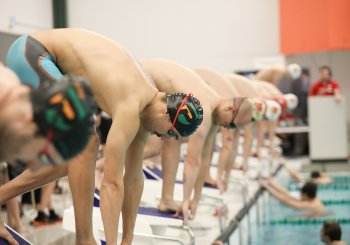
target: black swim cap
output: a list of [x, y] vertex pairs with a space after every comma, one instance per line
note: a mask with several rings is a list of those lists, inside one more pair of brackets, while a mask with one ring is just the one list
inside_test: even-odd
[[[39, 129], [39, 134], [47, 138], [47, 141], [52, 143], [63, 159], [68, 160], [81, 152], [87, 144], [90, 137], [94, 131], [94, 122], [93, 115], [96, 111], [97, 106], [93, 98], [92, 92], [85, 79], [80, 77], [66, 76], [52, 83], [48, 81], [43, 83], [41, 87], [31, 92], [31, 99], [33, 108], [34, 120]], [[46, 148], [40, 154], [40, 158], [45, 162], [51, 163]]]
[[191, 94], [186, 95], [185, 93], [175, 93], [167, 95], [167, 109], [172, 123], [172, 127], [176, 128], [182, 137], [186, 137], [192, 134], [198, 127], [202, 123], [203, 119], [203, 109], [199, 101]]

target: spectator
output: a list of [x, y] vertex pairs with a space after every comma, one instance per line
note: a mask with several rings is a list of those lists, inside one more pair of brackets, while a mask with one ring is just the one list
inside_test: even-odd
[[332, 71], [330, 67], [328, 66], [323, 66], [319, 68], [320, 74], [320, 80], [318, 81], [314, 84], [313, 85], [309, 94], [311, 96], [334, 96], [337, 101], [341, 101], [340, 87], [338, 83], [333, 80], [332, 79]]

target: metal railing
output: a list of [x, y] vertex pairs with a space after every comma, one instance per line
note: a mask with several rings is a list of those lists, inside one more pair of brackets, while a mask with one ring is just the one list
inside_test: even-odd
[[[244, 202], [244, 206], [230, 223], [228, 227], [217, 237], [215, 241], [221, 241], [229, 245], [229, 238], [238, 228], [239, 244], [243, 245], [243, 241], [242, 226], [241, 222], [246, 215], [248, 219], [248, 244], [252, 243], [251, 242], [251, 225], [249, 211], [252, 206], [257, 202], [260, 196], [264, 193], [264, 189], [261, 187], [259, 187], [258, 191], [254, 194], [250, 201], [248, 201], [248, 184], [245, 185], [241, 180], [236, 180], [236, 184], [237, 183], [242, 186], [242, 194]], [[280, 165], [272, 172], [272, 168], [268, 170], [270, 174], [271, 172], [271, 176], [275, 176], [278, 172], [281, 169], [282, 165]], [[263, 219], [266, 219], [265, 214], [266, 206], [267, 206], [265, 197], [263, 200], [263, 204], [262, 213]], [[260, 222], [260, 209], [258, 204], [257, 206], [257, 222], [261, 223]], [[270, 160], [268, 163], [269, 167], [272, 166], [272, 162]]]

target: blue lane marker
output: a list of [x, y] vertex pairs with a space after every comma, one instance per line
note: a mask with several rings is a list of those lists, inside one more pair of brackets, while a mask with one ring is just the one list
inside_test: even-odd
[[[20, 245], [34, 245], [28, 241], [15, 231], [6, 225], [6, 228], [8, 231], [12, 236], [19, 244]], [[9, 244], [5, 239], [1, 238], [0, 239], [0, 245], [9, 245]]]

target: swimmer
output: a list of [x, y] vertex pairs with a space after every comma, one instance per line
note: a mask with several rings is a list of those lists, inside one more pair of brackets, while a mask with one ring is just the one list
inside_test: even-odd
[[268, 138], [270, 142], [269, 145], [269, 149], [272, 156], [277, 156], [276, 152], [274, 152], [273, 147], [273, 143], [277, 137], [275, 132], [277, 127], [278, 122], [277, 120], [281, 114], [288, 110], [290, 111], [295, 109], [298, 104], [298, 99], [295, 95], [290, 93], [284, 94], [275, 86], [265, 81], [257, 80], [253, 80], [254, 84], [262, 97], [271, 101], [277, 102], [280, 108], [278, 113], [276, 113], [276, 120], [262, 121], [258, 123], [257, 142], [257, 156], [260, 156], [260, 148], [265, 144], [263, 143], [265, 130], [266, 128], [268, 132]]
[[327, 245], [346, 245], [346, 242], [345, 242], [341, 240], [342, 232], [340, 225], [338, 223], [331, 221], [327, 221], [325, 222], [324, 222], [322, 227], [320, 231], [320, 237], [322, 242]]
[[[222, 138], [222, 148], [220, 152], [218, 163], [217, 172], [217, 176], [215, 181], [212, 180], [209, 173], [209, 169], [207, 169], [207, 175], [205, 183], [210, 184], [219, 188], [221, 192], [227, 191], [230, 175], [230, 173], [236, 158], [240, 128], [232, 129], [221, 127], [220, 130]], [[249, 94], [242, 95], [238, 91], [234, 85], [229, 81], [227, 77], [213, 70], [204, 68], [199, 68], [194, 71], [215, 90], [219, 94], [224, 98], [232, 99], [236, 97], [250, 97]], [[256, 111], [255, 104], [260, 103], [253, 98], [251, 98], [253, 105], [253, 119], [254, 117], [254, 112]], [[242, 166], [244, 172], [247, 170], [247, 165], [245, 161]], [[251, 123], [248, 123], [241, 129], [245, 130], [245, 128], [250, 126]], [[210, 144], [214, 145], [215, 141]]]
[[[42, 168], [47, 168], [52, 169], [52, 178], [58, 178], [66, 166], [62, 163], [73, 158], [85, 148], [90, 146], [89, 137], [94, 133], [94, 124], [93, 115], [95, 106], [90, 89], [85, 80], [78, 78], [66, 77], [59, 80], [54, 84], [46, 84], [38, 90], [33, 90], [29, 87], [21, 84], [17, 76], [9, 69], [0, 64], [0, 82], [2, 89], [0, 93], [0, 142], [6, 142], [6, 144], [2, 143], [0, 149], [0, 159], [7, 162], [12, 165], [24, 165], [23, 169], [28, 168], [38, 174]], [[0, 230], [1, 228], [0, 236], [8, 239], [9, 235], [1, 222]], [[50, 103], [53, 99], [59, 97], [65, 101], [65, 107], [60, 103]], [[45, 180], [40, 179], [37, 188], [44, 184]], [[30, 182], [23, 182], [23, 186], [28, 186]], [[81, 115], [75, 116], [79, 108]], [[13, 240], [9, 240], [10, 244], [16, 244]], [[48, 113], [52, 115], [51, 119], [47, 117]], [[5, 198], [3, 203], [12, 198]], [[10, 195], [11, 191], [5, 193]], [[64, 107], [68, 110], [64, 112]], [[18, 195], [12, 195], [13, 198]]]
[[[327, 173], [315, 170], [310, 173], [310, 177], [309, 181], [310, 181], [316, 184], [330, 184], [334, 181], [333, 180]], [[296, 171], [286, 164], [284, 164], [284, 167], [289, 174], [293, 179], [299, 183], [305, 183], [306, 181], [306, 180], [303, 175]]]
[[[270, 99], [270, 94], [266, 94], [266, 91], [261, 91], [258, 85], [256, 80], [251, 80], [246, 78], [246, 77], [234, 74], [226, 75], [229, 80], [242, 95], [257, 98], [263, 103], [258, 103], [260, 108], [260, 112], [257, 118], [254, 123], [247, 125], [244, 129], [244, 135], [243, 158], [243, 166], [248, 166], [248, 158], [252, 155], [256, 156], [257, 155], [252, 153], [252, 143], [254, 138], [253, 133], [253, 128], [262, 124], [269, 122], [273, 122], [277, 120], [279, 116], [281, 111], [280, 107], [278, 103]], [[257, 151], [258, 155], [260, 157], [260, 151]]]
[[[220, 125], [221, 126], [228, 128], [237, 128], [242, 126], [251, 121], [252, 113], [252, 105], [250, 99], [242, 98], [228, 99], [224, 99], [217, 93], [192, 70], [179, 64], [167, 60], [159, 59], [149, 59], [141, 62], [142, 67], [154, 81], [158, 89], [163, 92], [172, 93], [183, 91], [188, 94], [193, 93], [201, 102], [203, 109], [203, 121], [194, 134], [188, 138], [187, 156], [184, 165], [184, 193], [182, 207], [178, 208], [177, 212], [175, 216], [183, 215], [185, 225], [189, 220], [194, 218], [206, 175], [206, 170], [210, 164], [212, 149], [210, 142], [212, 142]], [[163, 183], [162, 196], [159, 207], [161, 211], [176, 211], [177, 205], [174, 201], [173, 196], [175, 180], [179, 159], [181, 141], [175, 141], [171, 139], [164, 142], [162, 157]], [[189, 110], [187, 117], [198, 117]], [[195, 189], [193, 198], [191, 200], [191, 192]]]
[[[83, 76], [90, 81], [93, 94], [98, 106], [112, 118], [112, 123], [105, 147], [105, 154], [104, 175], [101, 187], [101, 213], [104, 225], [107, 244], [115, 244], [117, 240], [118, 223], [121, 209], [123, 217], [123, 231], [122, 244], [131, 244], [138, 207], [143, 187], [142, 156], [145, 142], [150, 133], [156, 133], [164, 138], [174, 137], [181, 138], [184, 131], [189, 136], [198, 125], [189, 124], [182, 126], [179, 133], [177, 116], [180, 106], [193, 106], [194, 97], [181, 94], [167, 94], [158, 90], [150, 79], [146, 77], [139, 65], [127, 51], [116, 42], [95, 33], [83, 30], [66, 28], [44, 31], [22, 36], [15, 41], [10, 48], [7, 55], [7, 65], [16, 72], [22, 82], [39, 89], [45, 80], [52, 81], [66, 74]], [[98, 145], [95, 134], [94, 144], [81, 155], [74, 159], [60, 176], [53, 174], [55, 170], [44, 170], [34, 173], [26, 172], [17, 178], [14, 183], [8, 182], [6, 195], [1, 195], [2, 200], [12, 195], [17, 195], [25, 190], [29, 190], [68, 174], [73, 196], [76, 230], [77, 244], [95, 244], [92, 229], [92, 210], [94, 186], [94, 172]], [[201, 108], [198, 102], [196, 108]]]
[[300, 200], [290, 195], [288, 191], [277, 183], [271, 180], [262, 180], [261, 183], [264, 188], [275, 198], [283, 204], [295, 209], [308, 212], [305, 216], [310, 218], [323, 216], [327, 214], [325, 207], [317, 196], [317, 185], [311, 182], [305, 183], [301, 189]]
[[287, 76], [288, 76], [294, 80], [298, 79], [301, 76], [302, 72], [300, 65], [296, 64], [291, 64], [286, 66], [284, 65], [273, 65], [262, 69], [256, 74], [255, 79], [265, 81], [270, 83], [276, 86], [282, 77]]

